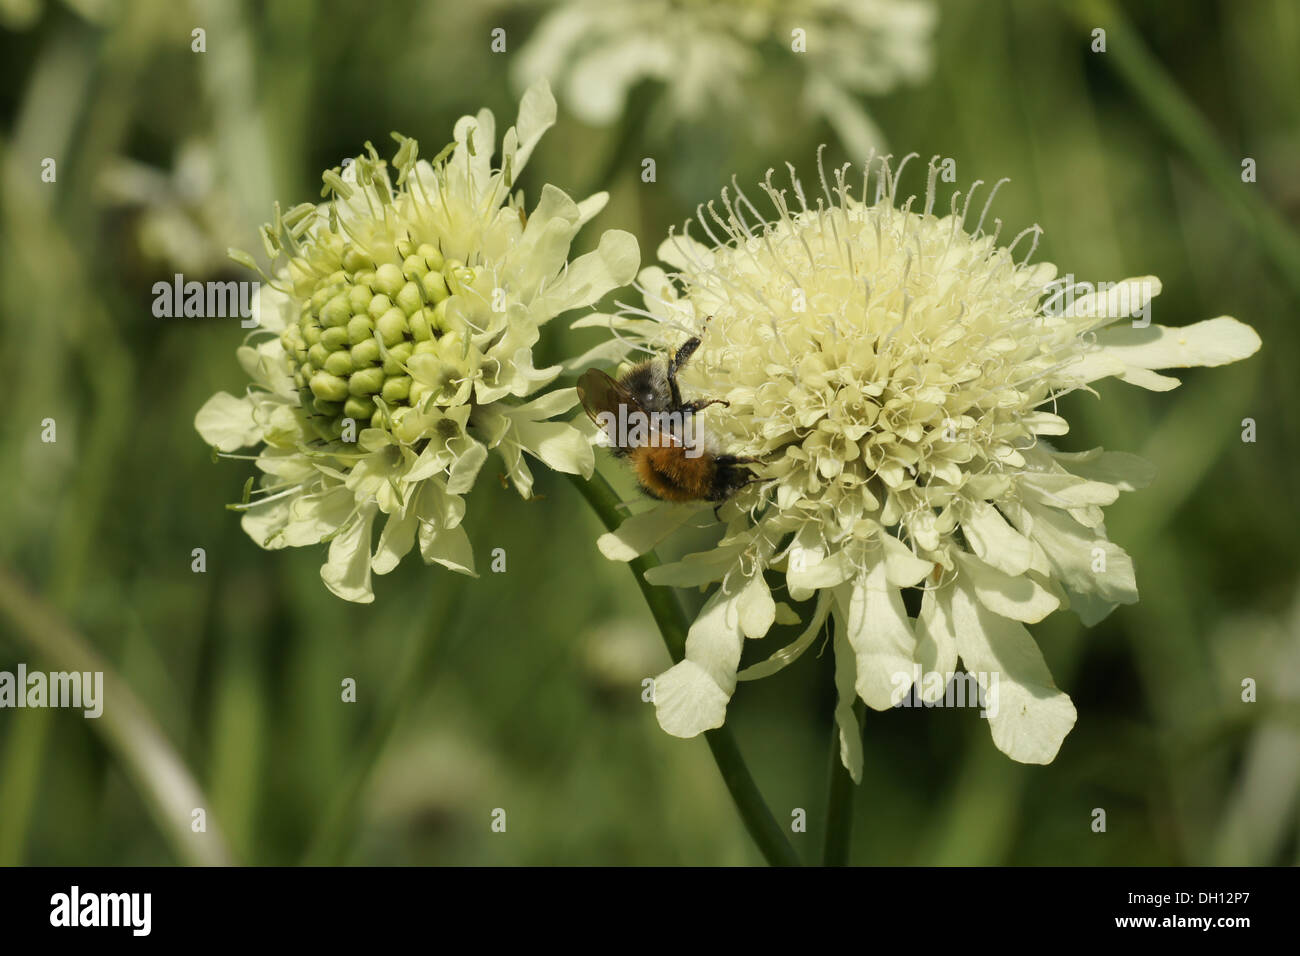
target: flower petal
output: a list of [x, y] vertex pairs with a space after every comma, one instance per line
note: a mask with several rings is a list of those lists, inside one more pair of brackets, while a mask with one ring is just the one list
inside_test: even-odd
[[736, 674], [744, 638], [740, 630], [733, 599], [719, 588], [705, 605], [688, 633], [684, 659], [655, 679], [655, 704], [658, 721], [666, 732], [679, 737], [692, 737], [723, 725], [726, 709], [736, 684]]
[[428, 521], [422, 521], [419, 528], [419, 538], [421, 554], [426, 563], [437, 563], [453, 571], [475, 577], [473, 550], [467, 534], [463, 527], [441, 528]]
[[403, 511], [390, 515], [385, 523], [371, 561], [371, 568], [375, 574], [385, 574], [394, 569], [413, 546], [418, 525], [418, 518], [413, 509], [409, 507]]
[[896, 587], [911, 587], [924, 579], [935, 567], [934, 562], [919, 558], [901, 541], [889, 534], [884, 534], [881, 538], [883, 544], [885, 569], [888, 583]]
[[1151, 326], [1144, 328], [1127, 327], [1109, 330], [1098, 335], [1098, 343], [1108, 354], [1120, 358], [1126, 365], [1144, 369], [1184, 368], [1198, 366], [1215, 367], [1238, 361], [1255, 353], [1261, 347], [1261, 340], [1253, 328], [1231, 317], [1223, 316], [1182, 327]]
[[649, 551], [679, 528], [700, 509], [695, 507], [669, 504], [657, 506], [625, 519], [615, 531], [602, 534], [597, 542], [598, 549], [607, 559], [615, 561], [630, 561]]
[[1007, 575], [973, 556], [956, 551], [954, 556], [958, 566], [963, 585], [988, 608], [998, 614], [1022, 622], [1038, 622], [1060, 606], [1060, 600], [1027, 574], [1016, 576]]
[[238, 398], [225, 392], [219, 392], [208, 399], [195, 416], [195, 428], [204, 440], [219, 451], [229, 452], [261, 442], [261, 429], [253, 417], [253, 404], [248, 398]]
[[970, 592], [959, 586], [953, 589], [952, 600], [953, 618], [960, 657], [965, 670], [976, 677], [985, 696], [985, 710], [995, 746], [1013, 759], [1023, 763], [1050, 764], [1076, 720], [1076, 711], [1068, 696], [1055, 687], [1041, 652], [1024, 626], [987, 610]]
[[373, 506], [360, 514], [331, 541], [327, 561], [320, 571], [321, 577], [328, 589], [340, 598], [357, 603], [371, 603], [374, 599], [371, 583], [371, 566], [370, 541], [375, 510]]
[[849, 584], [838, 586], [834, 591], [837, 604], [836, 621], [856, 655], [857, 668], [856, 685], [858, 694], [873, 709], [886, 711], [901, 699], [912, 684], [916, 642], [899, 590], [888, 584], [884, 563], [880, 562]]
[[1010, 575], [1023, 574], [1030, 566], [1033, 556], [1031, 544], [1025, 537], [1015, 531], [996, 508], [985, 502], [978, 502], [972, 508], [969, 516], [962, 524], [962, 529], [975, 554], [988, 564]]
[[551, 315], [593, 304], [611, 290], [628, 284], [636, 274], [640, 258], [639, 248], [636, 238], [626, 231], [608, 229], [601, 237], [597, 249], [572, 261], [564, 275], [545, 292], [546, 309]]
[[757, 639], [765, 636], [775, 620], [776, 605], [764, 577], [763, 572], [760, 567], [747, 581], [736, 597], [737, 614], [742, 633], [748, 638]]
[[1106, 539], [1103, 529], [1086, 528], [1071, 516], [1049, 507], [1027, 500], [1020, 506], [1007, 506], [1008, 517], [1043, 550], [1058, 578], [1072, 597], [1077, 593], [1095, 595], [1105, 602], [1086, 611], [1072, 600], [1072, 605], [1086, 625], [1096, 623], [1116, 605], [1136, 602], [1138, 595], [1131, 558], [1119, 547]]
[[544, 133], [555, 124], [557, 113], [556, 102], [549, 85], [544, 77], [533, 82], [523, 94], [515, 127], [518, 139], [518, 146], [513, 158], [512, 168], [515, 178], [527, 163], [534, 148]]
[[554, 470], [569, 474], [576, 474], [588, 479], [594, 471], [595, 458], [591, 444], [583, 434], [567, 422], [543, 422], [515, 419], [514, 435], [520, 447], [541, 460]]
[[854, 707], [856, 696], [855, 689], [856, 657], [842, 630], [837, 629], [834, 641], [835, 671], [835, 682], [837, 693], [835, 717], [839, 733], [841, 762], [848, 771], [854, 783], [861, 783], [863, 763], [862, 733]]
[[943, 682], [920, 681], [917, 691], [924, 702], [932, 702], [943, 697], [947, 682], [955, 670], [958, 654], [951, 604], [952, 584], [939, 589], [927, 589], [923, 595], [920, 611], [915, 623], [916, 645], [916, 660], [923, 675], [940, 674]]

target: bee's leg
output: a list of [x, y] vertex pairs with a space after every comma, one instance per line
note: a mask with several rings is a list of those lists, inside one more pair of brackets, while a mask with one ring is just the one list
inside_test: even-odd
[[688, 361], [701, 344], [701, 339], [698, 337], [692, 337], [685, 342], [676, 352], [670, 364], [669, 375], [675, 375], [678, 370]]
[[680, 392], [677, 384], [676, 377], [679, 370], [690, 358], [702, 343], [699, 337], [691, 337], [677, 351], [669, 363], [667, 371], [667, 376], [673, 407], [678, 408], [682, 404]]
[[683, 413], [692, 414], [700, 411], [712, 405], [721, 405], [725, 407], [729, 407], [730, 402], [720, 399], [699, 399], [684, 403], [678, 402], [677, 406]]

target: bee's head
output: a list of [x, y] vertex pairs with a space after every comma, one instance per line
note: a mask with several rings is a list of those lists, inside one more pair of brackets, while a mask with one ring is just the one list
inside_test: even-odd
[[646, 412], [663, 411], [670, 411], [671, 400], [666, 371], [658, 362], [650, 361], [631, 367], [620, 379], [620, 383]]

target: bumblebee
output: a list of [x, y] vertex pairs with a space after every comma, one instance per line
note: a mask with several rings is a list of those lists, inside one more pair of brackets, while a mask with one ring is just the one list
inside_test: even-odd
[[676, 375], [702, 343], [696, 336], [684, 343], [666, 363], [657, 357], [637, 364], [616, 379], [597, 369], [588, 369], [578, 380], [577, 391], [587, 415], [607, 432], [614, 455], [629, 459], [642, 490], [652, 498], [675, 502], [699, 501], [722, 503], [755, 478], [745, 465], [758, 459], [721, 454], [693, 416], [710, 405], [729, 405], [723, 399], [699, 399], [683, 402]]

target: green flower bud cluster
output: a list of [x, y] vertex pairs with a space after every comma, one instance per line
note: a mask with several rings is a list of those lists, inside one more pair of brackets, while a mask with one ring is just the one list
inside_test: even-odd
[[[405, 366], [412, 356], [426, 353], [447, 359], [443, 353], [453, 347], [458, 359], [464, 345], [460, 335], [449, 335], [447, 307], [452, 290], [472, 277], [461, 262], [445, 259], [435, 246], [402, 238], [394, 243], [376, 243], [364, 251], [337, 234], [323, 236], [309, 275], [300, 274], [294, 288], [302, 304], [299, 321], [284, 330], [281, 341], [296, 365], [294, 380], [316, 431], [327, 441], [341, 437], [345, 419], [352, 419], [358, 427], [389, 428], [397, 409], [414, 405], [429, 391], [411, 378]], [[322, 257], [338, 267], [331, 272], [318, 268]]]

